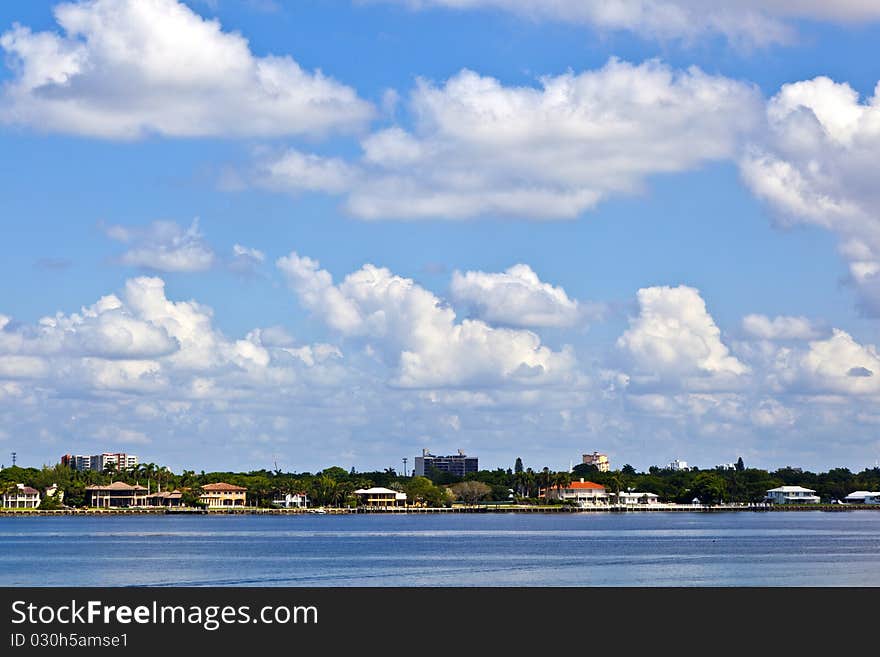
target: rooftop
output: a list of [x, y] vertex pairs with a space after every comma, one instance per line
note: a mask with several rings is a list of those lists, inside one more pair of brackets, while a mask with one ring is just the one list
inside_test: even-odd
[[39, 494], [39, 491], [31, 487], [21, 484], [17, 484], [15, 489], [7, 493], [8, 495], [17, 494], [25, 494], [30, 495]]
[[880, 496], [880, 491], [865, 491], [855, 491], [847, 495], [845, 499], [860, 499], [871, 496]]
[[768, 490], [767, 493], [772, 492], [789, 493], [800, 492], [815, 493], [815, 490], [810, 489], [799, 486], [781, 486], [776, 488]]
[[575, 482], [571, 482], [566, 488], [575, 489], [582, 489], [603, 490], [606, 488], [599, 484], [593, 482], [585, 481], [579, 481]]
[[103, 486], [95, 485], [86, 487], [85, 490], [90, 491], [146, 491], [148, 488], [138, 485], [130, 485], [123, 482], [114, 482], [109, 485]]
[[218, 482], [216, 483], [208, 484], [201, 486], [202, 491], [215, 492], [246, 492], [247, 488], [238, 486], [224, 482]]

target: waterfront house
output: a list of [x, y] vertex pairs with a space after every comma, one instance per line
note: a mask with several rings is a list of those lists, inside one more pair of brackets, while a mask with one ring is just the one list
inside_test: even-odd
[[217, 508], [223, 508], [242, 507], [246, 506], [246, 496], [247, 488], [238, 486], [223, 482], [216, 482], [218, 483], [206, 484], [201, 487], [202, 492], [198, 499], [210, 509]]
[[800, 486], [782, 486], [768, 490], [765, 500], [771, 503], [778, 504], [816, 504], [820, 502], [820, 498], [816, 496], [814, 490], [805, 488]]
[[105, 486], [93, 485], [85, 488], [87, 506], [102, 508], [121, 508], [146, 506], [147, 488], [139, 485], [130, 485], [123, 482], [114, 482]]
[[53, 497], [57, 500], [58, 503], [63, 503], [64, 495], [64, 491], [59, 488], [58, 485], [53, 483], [45, 489], [44, 497], [48, 498]]
[[565, 485], [553, 487], [539, 491], [539, 497], [548, 500], [560, 500], [573, 502], [582, 507], [588, 506], [607, 505], [609, 501], [609, 497], [604, 486], [582, 479]]
[[168, 491], [153, 493], [146, 496], [146, 505], [158, 507], [177, 507], [183, 504], [181, 491], [177, 490]]
[[880, 492], [876, 491], [873, 492], [869, 491], [856, 491], [851, 493], [844, 498], [844, 502], [848, 504], [864, 504], [873, 505], [880, 504]]
[[354, 491], [360, 505], [371, 507], [385, 507], [406, 506], [407, 494], [403, 493], [386, 488], [377, 487], [366, 489], [359, 489]]
[[0, 507], [9, 508], [36, 509], [40, 504], [40, 494], [38, 490], [23, 484], [14, 484], [8, 488], [4, 494], [0, 496]]
[[309, 505], [309, 501], [306, 492], [290, 493], [279, 493], [272, 499], [272, 504], [284, 508], [304, 508]]
[[659, 504], [659, 496], [655, 493], [631, 491], [624, 492], [622, 491], [614, 496], [615, 503], [626, 506], [634, 506], [638, 505], [649, 506]]

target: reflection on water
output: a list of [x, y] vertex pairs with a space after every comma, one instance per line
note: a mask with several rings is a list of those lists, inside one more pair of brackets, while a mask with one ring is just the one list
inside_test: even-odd
[[722, 586], [880, 586], [880, 512], [721, 513], [542, 514], [295, 516], [183, 516], [0, 518], [0, 585], [61, 586], [183, 585], [188, 586]]

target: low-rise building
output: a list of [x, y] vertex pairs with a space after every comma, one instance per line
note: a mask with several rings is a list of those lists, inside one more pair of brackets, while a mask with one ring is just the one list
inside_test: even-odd
[[64, 491], [59, 488], [58, 485], [53, 483], [53, 484], [47, 487], [44, 492], [44, 498], [50, 498], [54, 497], [59, 504], [63, 503], [64, 495]]
[[605, 505], [609, 504], [609, 497], [604, 486], [582, 479], [566, 485], [552, 487], [539, 491], [539, 497], [548, 500], [558, 500], [569, 501], [583, 507], [590, 506]]
[[172, 491], [166, 491], [149, 494], [146, 497], [146, 506], [163, 507], [177, 507], [183, 505], [182, 494], [180, 490], [174, 490]]
[[647, 506], [659, 504], [659, 496], [655, 493], [631, 491], [622, 491], [614, 496], [614, 500], [616, 504], [627, 506], [643, 505]]
[[219, 482], [215, 483], [202, 485], [199, 500], [210, 509], [215, 508], [225, 508], [242, 507], [246, 506], [246, 498], [247, 488], [238, 486], [224, 482]]
[[87, 506], [102, 508], [121, 508], [145, 506], [148, 491], [146, 487], [138, 485], [130, 485], [123, 482], [114, 482], [105, 486], [94, 485], [85, 488]]
[[593, 465], [601, 472], [606, 472], [610, 471], [610, 462], [608, 456], [595, 451], [591, 454], [582, 454], [582, 463], [588, 465]]
[[405, 506], [407, 501], [407, 494], [386, 488], [377, 487], [366, 489], [360, 489], [353, 491], [361, 505], [371, 507], [388, 507]]
[[273, 505], [285, 508], [306, 508], [309, 504], [308, 496], [305, 492], [291, 493], [278, 493], [272, 501]]
[[768, 490], [765, 500], [771, 503], [778, 504], [815, 504], [820, 502], [820, 498], [815, 495], [815, 490], [809, 489], [799, 486], [782, 486]]
[[867, 504], [871, 505], [880, 504], [880, 492], [876, 491], [856, 491], [851, 493], [844, 498], [844, 502], [848, 504]]
[[9, 508], [34, 509], [40, 506], [40, 494], [38, 490], [20, 483], [12, 486], [2, 495], [0, 495], [0, 507]]

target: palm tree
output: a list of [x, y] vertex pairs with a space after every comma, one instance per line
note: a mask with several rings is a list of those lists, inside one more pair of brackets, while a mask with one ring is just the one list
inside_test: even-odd
[[[550, 487], [553, 480], [553, 477], [548, 467], [545, 466], [542, 470], [538, 477], [541, 486], [539, 487], [544, 489], [546, 496], [546, 492]], [[539, 497], [540, 495], [540, 488], [539, 490]]]
[[568, 487], [571, 483], [571, 474], [566, 471], [562, 471], [554, 473], [554, 484], [557, 489], [564, 488]]
[[621, 489], [624, 487], [624, 482], [619, 472], [617, 472], [610, 477], [610, 481], [614, 487], [615, 493], [615, 499], [617, 504], [620, 504], [620, 497], [619, 497]]
[[536, 485], [536, 474], [530, 467], [526, 471], [525, 481], [526, 489], [526, 497], [533, 497], [532, 492]]

